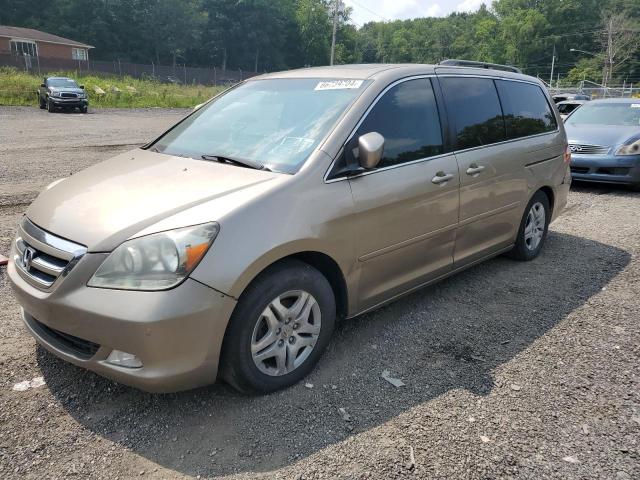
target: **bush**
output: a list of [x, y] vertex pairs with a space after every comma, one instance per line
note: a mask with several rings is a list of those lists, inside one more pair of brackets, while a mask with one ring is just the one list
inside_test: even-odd
[[[72, 72], [54, 72], [47, 76], [65, 76], [75, 79], [80, 85], [84, 85], [89, 98], [90, 107], [108, 107], [127, 108], [160, 107], [190, 108], [209, 99], [226, 88], [218, 86], [188, 85], [165, 84], [149, 79], [142, 80], [129, 77], [101, 77], [93, 75], [76, 75]], [[42, 81], [42, 77], [17, 70], [12, 67], [0, 67], [0, 105], [10, 105], [37, 106], [37, 89]], [[105, 93], [96, 93], [101, 91]]]

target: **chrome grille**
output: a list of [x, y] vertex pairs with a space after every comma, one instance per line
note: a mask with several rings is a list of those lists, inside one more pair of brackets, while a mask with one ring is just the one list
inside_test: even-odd
[[26, 281], [40, 290], [49, 291], [69, 272], [86, 252], [86, 247], [79, 245], [46, 232], [31, 222], [28, 218], [24, 217], [20, 225], [15, 242], [15, 252], [13, 260], [17, 270]]
[[606, 146], [595, 145], [581, 144], [574, 144], [570, 143], [569, 146], [572, 154], [595, 155], [603, 155], [609, 152], [610, 147]]
[[75, 93], [66, 93], [64, 92], [60, 94], [61, 98], [76, 98], [79, 96]]

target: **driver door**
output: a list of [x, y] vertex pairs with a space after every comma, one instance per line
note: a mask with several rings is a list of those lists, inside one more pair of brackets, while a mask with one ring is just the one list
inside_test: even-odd
[[360, 271], [359, 290], [359, 310], [365, 310], [394, 296], [448, 272], [452, 269], [455, 233], [458, 222], [459, 196], [459, 175], [455, 156], [445, 151], [437, 104], [430, 78], [415, 78], [398, 83], [392, 87], [378, 100], [345, 148], [346, 155], [350, 155], [360, 135], [376, 131], [385, 137], [384, 155], [377, 168], [349, 179], [356, 209], [354, 219], [356, 236], [357, 264]]

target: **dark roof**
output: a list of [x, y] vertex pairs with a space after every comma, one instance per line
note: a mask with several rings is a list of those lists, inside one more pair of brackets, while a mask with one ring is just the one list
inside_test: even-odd
[[87, 48], [94, 48], [93, 46], [48, 33], [28, 28], [5, 26], [0, 25], [0, 37], [4, 37], [19, 38], [29, 40], [51, 43], [54, 43]]

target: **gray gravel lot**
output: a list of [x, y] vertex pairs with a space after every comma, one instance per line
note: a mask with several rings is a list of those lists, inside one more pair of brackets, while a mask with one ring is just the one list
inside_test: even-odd
[[[409, 296], [371, 314], [341, 323], [325, 356], [305, 383], [265, 397], [244, 397], [221, 384], [181, 394], [151, 395], [117, 384], [63, 362], [39, 348], [22, 327], [18, 307], [7, 284], [5, 268], [0, 269], [0, 478], [175, 478], [202, 477], [315, 479], [352, 478], [488, 478], [640, 479], [640, 258], [640, 194], [617, 188], [575, 186], [567, 213], [552, 226], [545, 250], [537, 260], [523, 264], [500, 257]], [[19, 218], [38, 190], [56, 179], [149, 140], [180, 118], [186, 111], [146, 110], [98, 110], [88, 115], [53, 115], [31, 108], [0, 108], [0, 253], [6, 253]], [[14, 384], [42, 376], [46, 385], [22, 391], [13, 391]], [[380, 377], [386, 369], [407, 385], [396, 388]], [[351, 418], [347, 422], [338, 410], [342, 407]]]

